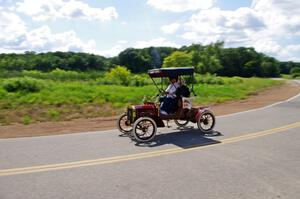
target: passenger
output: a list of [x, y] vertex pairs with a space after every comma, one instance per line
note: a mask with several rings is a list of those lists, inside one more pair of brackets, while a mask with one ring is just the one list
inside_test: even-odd
[[178, 79], [177, 75], [176, 77], [169, 77], [170, 83], [166, 90], [165, 89], [166, 96], [163, 101], [161, 105], [161, 113], [166, 115], [175, 111], [177, 102], [176, 95], [176, 91], [179, 86]]
[[176, 91], [175, 93], [178, 99], [178, 100], [182, 97], [186, 97], [186, 98], [190, 97], [190, 91], [188, 87], [186, 86], [185, 81], [183, 78], [180, 78], [178, 82], [179, 82], [179, 86]]

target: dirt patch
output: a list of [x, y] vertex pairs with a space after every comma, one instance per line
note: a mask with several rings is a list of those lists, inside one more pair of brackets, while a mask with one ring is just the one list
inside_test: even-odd
[[[71, 121], [59, 122], [44, 122], [27, 125], [17, 124], [4, 126], [0, 126], [0, 138], [8, 138], [27, 137], [38, 136], [53, 135], [74, 133], [81, 132], [95, 131], [112, 129], [116, 129], [116, 121], [117, 117], [97, 117], [99, 118], [83, 119], [76, 119]], [[300, 92], [300, 85], [292, 81], [290, 81], [285, 84], [267, 89], [249, 97], [248, 99], [243, 100], [226, 102], [221, 104], [212, 105], [212, 109], [216, 115], [221, 115], [244, 111], [265, 106], [277, 102], [282, 101], [294, 96]]]
[[11, 125], [19, 123], [20, 124], [27, 124], [25, 125], [36, 123], [50, 122], [65, 121], [69, 121], [81, 118], [85, 118], [106, 117], [114, 115], [118, 115], [121, 111], [119, 109], [112, 106], [112, 104], [106, 103], [101, 105], [99, 104], [83, 104], [77, 105], [79, 104], [47, 105], [38, 105], [40, 104], [26, 106], [26, 105], [21, 106], [15, 109], [2, 109], [0, 112], [0, 125]]

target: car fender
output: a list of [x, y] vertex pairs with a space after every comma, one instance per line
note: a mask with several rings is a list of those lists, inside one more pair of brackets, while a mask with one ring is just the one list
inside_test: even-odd
[[195, 117], [195, 118], [197, 122], [200, 117], [201, 117], [202, 113], [204, 113], [206, 111], [210, 111], [210, 107], [201, 107], [197, 109], [199, 110], [198, 111]]

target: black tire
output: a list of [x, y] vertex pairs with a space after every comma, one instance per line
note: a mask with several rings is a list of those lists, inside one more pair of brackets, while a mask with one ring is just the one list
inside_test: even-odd
[[214, 131], [212, 131], [215, 125], [215, 117], [213, 113], [211, 111], [207, 110], [203, 112], [197, 122], [197, 125], [199, 129], [202, 132], [206, 134], [209, 134], [213, 132]]
[[120, 115], [117, 121], [117, 125], [118, 129], [121, 133], [128, 134], [132, 131], [132, 126], [127, 124], [126, 122], [127, 120], [127, 115], [126, 113], [122, 113], [124, 114]]
[[156, 123], [152, 118], [148, 117], [142, 117], [138, 119], [137, 119], [134, 124], [133, 126], [133, 130], [132, 132], [135, 139], [139, 142], [148, 142], [152, 140], [155, 136], [157, 131], [157, 127]]
[[184, 127], [190, 122], [187, 120], [174, 120], [175, 124], [179, 127]]

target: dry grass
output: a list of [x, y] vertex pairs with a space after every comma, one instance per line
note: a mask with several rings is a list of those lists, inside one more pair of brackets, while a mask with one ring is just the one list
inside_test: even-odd
[[114, 108], [111, 104], [107, 103], [102, 105], [92, 104], [87, 105], [83, 104], [81, 105], [67, 104], [59, 106], [55, 106], [51, 105], [45, 106], [37, 105], [31, 106], [27, 106], [20, 108], [11, 110], [9, 109], [5, 109], [0, 112], [0, 122], [4, 125], [15, 124], [13, 123], [29, 124], [37, 122], [56, 121], [68, 121], [81, 118], [93, 118], [101, 116], [106, 117], [119, 114], [123, 110], [120, 108]]

